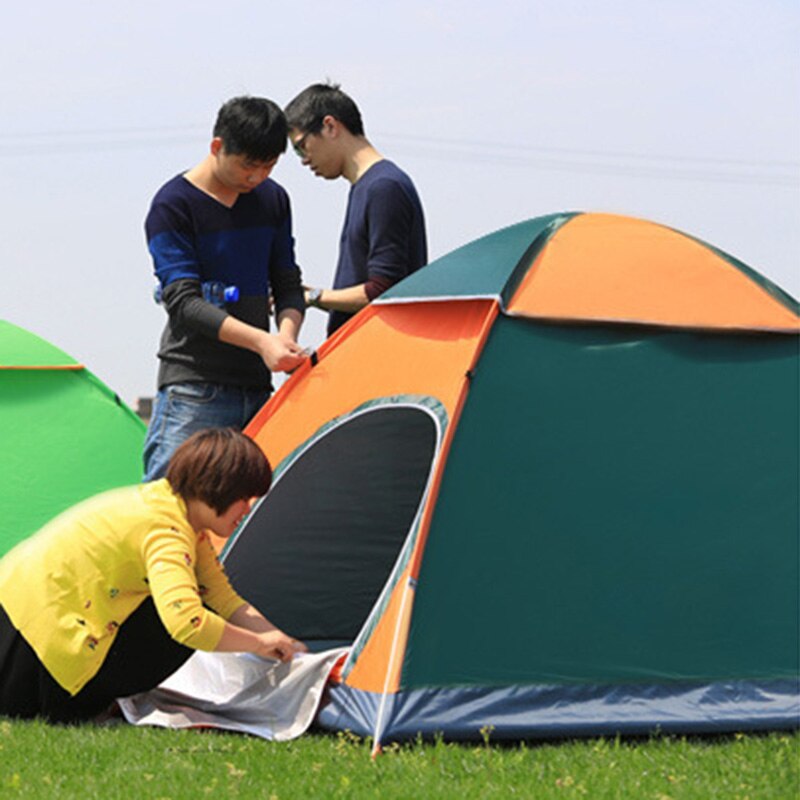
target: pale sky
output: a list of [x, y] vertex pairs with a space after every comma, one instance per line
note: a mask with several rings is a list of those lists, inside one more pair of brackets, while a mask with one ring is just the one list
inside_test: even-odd
[[[800, 2], [775, 0], [663, 0], [563, 0], [559, 4], [522, 0], [420, 2], [415, 0], [266, 3], [262, 0], [139, 0], [135, 3], [30, 1], [5, 10], [0, 51], [2, 223], [0, 317], [41, 335], [79, 360], [130, 404], [155, 391], [156, 355], [165, 312], [152, 302], [153, 277], [142, 226], [153, 193], [168, 179], [205, 157], [217, 108], [229, 97], [244, 94], [268, 96], [282, 106], [309, 83], [332, 78], [359, 103], [371, 143], [413, 176], [426, 210], [431, 259], [487, 233], [532, 217], [564, 210], [603, 211], [641, 217], [677, 228], [728, 251], [799, 298], [800, 294]], [[307, 284], [330, 286], [349, 184], [317, 179], [288, 152], [272, 174], [292, 198], [297, 253]], [[324, 338], [324, 314], [311, 309], [300, 341], [312, 347]]]

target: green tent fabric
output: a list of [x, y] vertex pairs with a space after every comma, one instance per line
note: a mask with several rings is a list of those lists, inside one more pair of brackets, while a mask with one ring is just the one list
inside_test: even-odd
[[100, 491], [140, 481], [142, 472], [141, 455], [146, 425], [112, 391], [76, 360], [45, 340], [9, 322], [0, 320], [0, 555], [31, 534], [54, 516], [75, 503]]
[[[796, 397], [785, 387], [800, 384], [796, 340], [791, 337], [716, 336], [632, 327], [543, 327], [501, 316], [490, 336], [450, 453], [430, 531], [409, 638], [405, 675], [407, 689], [446, 684], [457, 674], [461, 684], [488, 685], [501, 681], [493, 659], [474, 658], [488, 630], [502, 631], [502, 681], [524, 683], [660, 680], [723, 681], [747, 675], [797, 675], [797, 569], [800, 541], [785, 534], [797, 526], [800, 425]], [[519, 608], [529, 608], [522, 637], [512, 623]], [[521, 561], [528, 569], [516, 572], [508, 566]]]

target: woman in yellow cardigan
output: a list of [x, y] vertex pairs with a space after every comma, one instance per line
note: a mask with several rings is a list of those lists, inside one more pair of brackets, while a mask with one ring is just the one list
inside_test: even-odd
[[211, 429], [194, 434], [175, 451], [164, 479], [106, 492], [70, 508], [0, 559], [0, 714], [20, 718], [43, 717], [58, 723], [93, 719], [114, 704], [115, 698], [153, 689], [181, 665], [195, 650], [248, 652], [286, 661], [306, 647], [280, 630], [232, 589], [206, 532], [228, 538], [249, 510], [253, 499], [268, 492], [272, 471], [262, 451], [248, 437], [229, 429]]

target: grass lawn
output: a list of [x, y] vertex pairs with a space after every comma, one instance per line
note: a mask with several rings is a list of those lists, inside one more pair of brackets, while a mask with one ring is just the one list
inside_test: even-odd
[[277, 799], [310, 798], [648, 798], [652, 800], [777, 798], [795, 800], [800, 797], [800, 733], [781, 733], [708, 738], [660, 737], [636, 741], [605, 739], [541, 743], [461, 745], [438, 742], [388, 746], [386, 753], [372, 762], [369, 743], [349, 734], [330, 735], [313, 733], [288, 743], [273, 743], [234, 734], [140, 728], [124, 725], [109, 727], [52, 727], [44, 724], [0, 721], [0, 798], [25, 798], [180, 799], [217, 798]]

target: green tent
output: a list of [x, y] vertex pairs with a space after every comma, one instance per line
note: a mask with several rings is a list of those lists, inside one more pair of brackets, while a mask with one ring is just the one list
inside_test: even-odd
[[563, 213], [528, 220], [469, 243], [400, 282], [343, 326], [288, 380], [247, 428], [277, 468], [272, 491], [229, 543], [224, 562], [235, 587], [275, 623], [313, 646], [352, 645], [318, 718], [322, 726], [373, 736], [376, 743], [424, 735], [480, 740], [482, 727], [493, 726], [492, 738], [736, 731], [792, 727], [798, 725], [798, 598], [800, 559], [800, 309], [797, 302], [745, 264], [694, 238], [652, 222], [602, 214]]
[[0, 320], [0, 527], [0, 555], [35, 531], [55, 515], [77, 502], [100, 491], [139, 481], [142, 474], [141, 455], [145, 429], [143, 422], [106, 386], [82, 365], [61, 350], [37, 336], [6, 321]]

